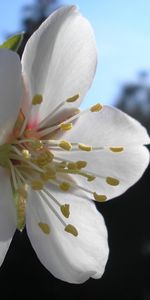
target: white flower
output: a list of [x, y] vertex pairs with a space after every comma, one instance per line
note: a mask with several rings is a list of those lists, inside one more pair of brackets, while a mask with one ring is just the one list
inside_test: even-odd
[[150, 140], [145, 128], [132, 118], [116, 109], [98, 104], [85, 111], [81, 112], [77, 109], [90, 86], [94, 76], [96, 64], [96, 48], [92, 30], [87, 20], [83, 18], [75, 7], [69, 6], [58, 10], [49, 17], [32, 36], [26, 46], [22, 60], [22, 70], [18, 55], [8, 50], [0, 49], [0, 183], [0, 262], [2, 263], [17, 226], [20, 231], [26, 226], [30, 240], [41, 262], [56, 277], [68, 282], [79, 283], [86, 281], [89, 277], [100, 278], [104, 271], [108, 256], [107, 232], [102, 216], [96, 209], [94, 201], [103, 201], [118, 196], [126, 190], [140, 178], [149, 162], [149, 154], [143, 144], [148, 144]]

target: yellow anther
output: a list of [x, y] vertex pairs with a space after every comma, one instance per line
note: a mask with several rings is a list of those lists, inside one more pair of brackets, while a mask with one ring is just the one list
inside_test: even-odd
[[51, 162], [52, 162], [52, 161], [54, 157], [53, 153], [52, 153], [47, 149], [45, 148], [43, 152], [44, 153], [42, 153], [38, 156], [36, 160], [36, 164], [41, 167], [45, 166]]
[[90, 109], [91, 112], [99, 112], [103, 107], [100, 103], [96, 103], [98, 104], [93, 105]]
[[80, 95], [78, 94], [74, 95], [74, 96], [67, 99], [66, 102], [70, 102], [68, 103], [75, 102], [77, 99], [78, 101], [78, 99]]
[[50, 233], [50, 229], [49, 225], [45, 223], [39, 222], [38, 225], [44, 234], [48, 235]]
[[47, 159], [48, 163], [52, 162], [53, 158], [54, 158], [54, 154], [47, 149], [45, 147], [44, 152], [45, 153], [43, 153]]
[[22, 152], [23, 157], [26, 159], [30, 159], [31, 155], [29, 151], [27, 149], [23, 149]]
[[95, 191], [93, 194], [95, 200], [99, 202], [103, 202], [107, 200], [107, 197], [104, 195], [97, 194]]
[[72, 149], [72, 147], [71, 143], [67, 142], [69, 141], [63, 140], [59, 143], [59, 147], [61, 147], [63, 149], [68, 151]]
[[43, 148], [43, 144], [41, 140], [33, 140], [33, 142], [31, 144], [32, 149], [35, 150], [41, 150]]
[[73, 170], [77, 170], [78, 168], [77, 169], [77, 164], [74, 162], [69, 162], [67, 165], [68, 169]]
[[67, 131], [71, 129], [72, 129], [73, 126], [72, 123], [62, 123], [61, 125], [60, 123], [60, 128], [65, 131]]
[[32, 105], [37, 105], [42, 103], [43, 99], [42, 95], [38, 94], [37, 94], [33, 97], [32, 101]]
[[108, 148], [113, 152], [117, 152], [115, 153], [120, 152], [121, 152], [125, 149], [122, 147], [112, 147]]
[[88, 181], [90, 182], [94, 180], [95, 180], [96, 176], [87, 174], [87, 176], [86, 176]]
[[31, 182], [31, 186], [33, 190], [42, 190], [44, 185], [43, 181], [39, 180], [34, 180]]
[[92, 147], [91, 146], [80, 143], [78, 144], [78, 148], [84, 151], [87, 151], [88, 152], [92, 150]]
[[85, 161], [77, 161], [76, 164], [78, 170], [79, 168], [79, 170], [86, 167], [87, 166], [87, 162]]
[[70, 189], [71, 185], [67, 182], [61, 182], [59, 186], [61, 190], [66, 191], [68, 191]]
[[68, 218], [70, 214], [70, 208], [69, 204], [63, 204], [65, 205], [61, 205], [60, 208], [61, 211], [64, 217]]
[[78, 231], [77, 230], [73, 225], [69, 224], [65, 227], [65, 231], [75, 236], [75, 237], [78, 236]]
[[112, 177], [108, 177], [107, 176], [106, 181], [109, 185], [116, 186], [120, 184], [118, 183], [120, 183], [118, 179]]

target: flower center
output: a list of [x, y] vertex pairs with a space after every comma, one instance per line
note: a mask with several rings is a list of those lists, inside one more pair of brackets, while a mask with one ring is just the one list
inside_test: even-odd
[[[89, 182], [93, 181], [98, 176], [83, 169], [87, 167], [87, 162], [82, 160], [75, 161], [65, 160], [56, 155], [57, 150], [66, 151], [76, 150], [90, 152], [95, 150], [91, 146], [80, 143], [71, 143], [65, 140], [56, 140], [52, 139], [52, 134], [59, 130], [64, 131], [71, 130], [72, 126], [73, 126], [71, 122], [79, 116], [75, 114], [66, 121], [53, 126], [46, 126], [30, 128], [28, 125], [31, 111], [35, 105], [39, 106], [43, 100], [41, 95], [35, 95], [32, 101], [31, 108], [25, 116], [21, 110], [19, 114], [12, 133], [11, 140], [0, 147], [0, 166], [8, 169], [12, 188], [13, 197], [17, 215], [17, 227], [21, 232], [25, 225], [25, 214], [28, 195], [30, 189], [39, 194], [41, 201], [45, 202], [47, 206], [55, 215], [61, 223], [65, 231], [75, 236], [78, 236], [78, 231], [72, 224], [68, 224], [65, 220], [69, 218], [70, 212], [70, 206], [66, 203], [60, 203], [51, 193], [47, 185], [52, 184], [63, 192], [66, 192], [72, 188], [76, 188], [85, 191], [93, 196], [94, 200], [102, 202], [106, 200], [107, 196], [102, 194], [98, 194], [84, 187], [77, 184], [73, 178], [74, 175], [82, 176]], [[37, 223], [41, 231], [46, 235], [50, 233], [50, 226], [45, 220], [41, 220], [37, 214]], [[119, 180], [108, 176], [104, 179], [106, 183], [113, 186], [117, 186], [119, 184]], [[103, 107], [99, 104], [96, 104], [89, 110], [93, 113], [100, 111]], [[76, 95], [66, 100], [66, 102], [71, 103], [78, 99], [79, 95]], [[115, 148], [111, 147], [110, 150], [116, 153], [123, 151], [123, 148]]]

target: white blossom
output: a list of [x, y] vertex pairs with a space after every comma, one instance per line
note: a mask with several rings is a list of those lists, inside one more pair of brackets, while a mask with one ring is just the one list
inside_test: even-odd
[[97, 103], [87, 110], [81, 111], [78, 108], [91, 84], [95, 73], [97, 57], [94, 35], [89, 23], [74, 6], [66, 6], [53, 13], [32, 36], [27, 43], [21, 63], [17, 54], [5, 49], [0, 49], [0, 179], [0, 190], [1, 194], [0, 205], [0, 263], [2, 263], [16, 229], [22, 231], [25, 225], [31, 243], [41, 262], [53, 275], [62, 280], [74, 283], [80, 283], [86, 281], [89, 277], [100, 278], [104, 271], [108, 256], [107, 230], [102, 216], [95, 207], [94, 201], [102, 202], [122, 194], [141, 177], [149, 162], [149, 154], [147, 148], [143, 145], [148, 144], [150, 140], [145, 128], [134, 119], [114, 108]]

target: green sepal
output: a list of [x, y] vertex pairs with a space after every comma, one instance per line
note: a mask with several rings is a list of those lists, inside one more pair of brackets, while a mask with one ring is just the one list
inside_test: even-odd
[[8, 49], [13, 51], [17, 52], [23, 40], [24, 34], [25, 33], [20, 33], [22, 34], [18, 34], [11, 37], [4, 42], [4, 43], [0, 45], [0, 48]]

